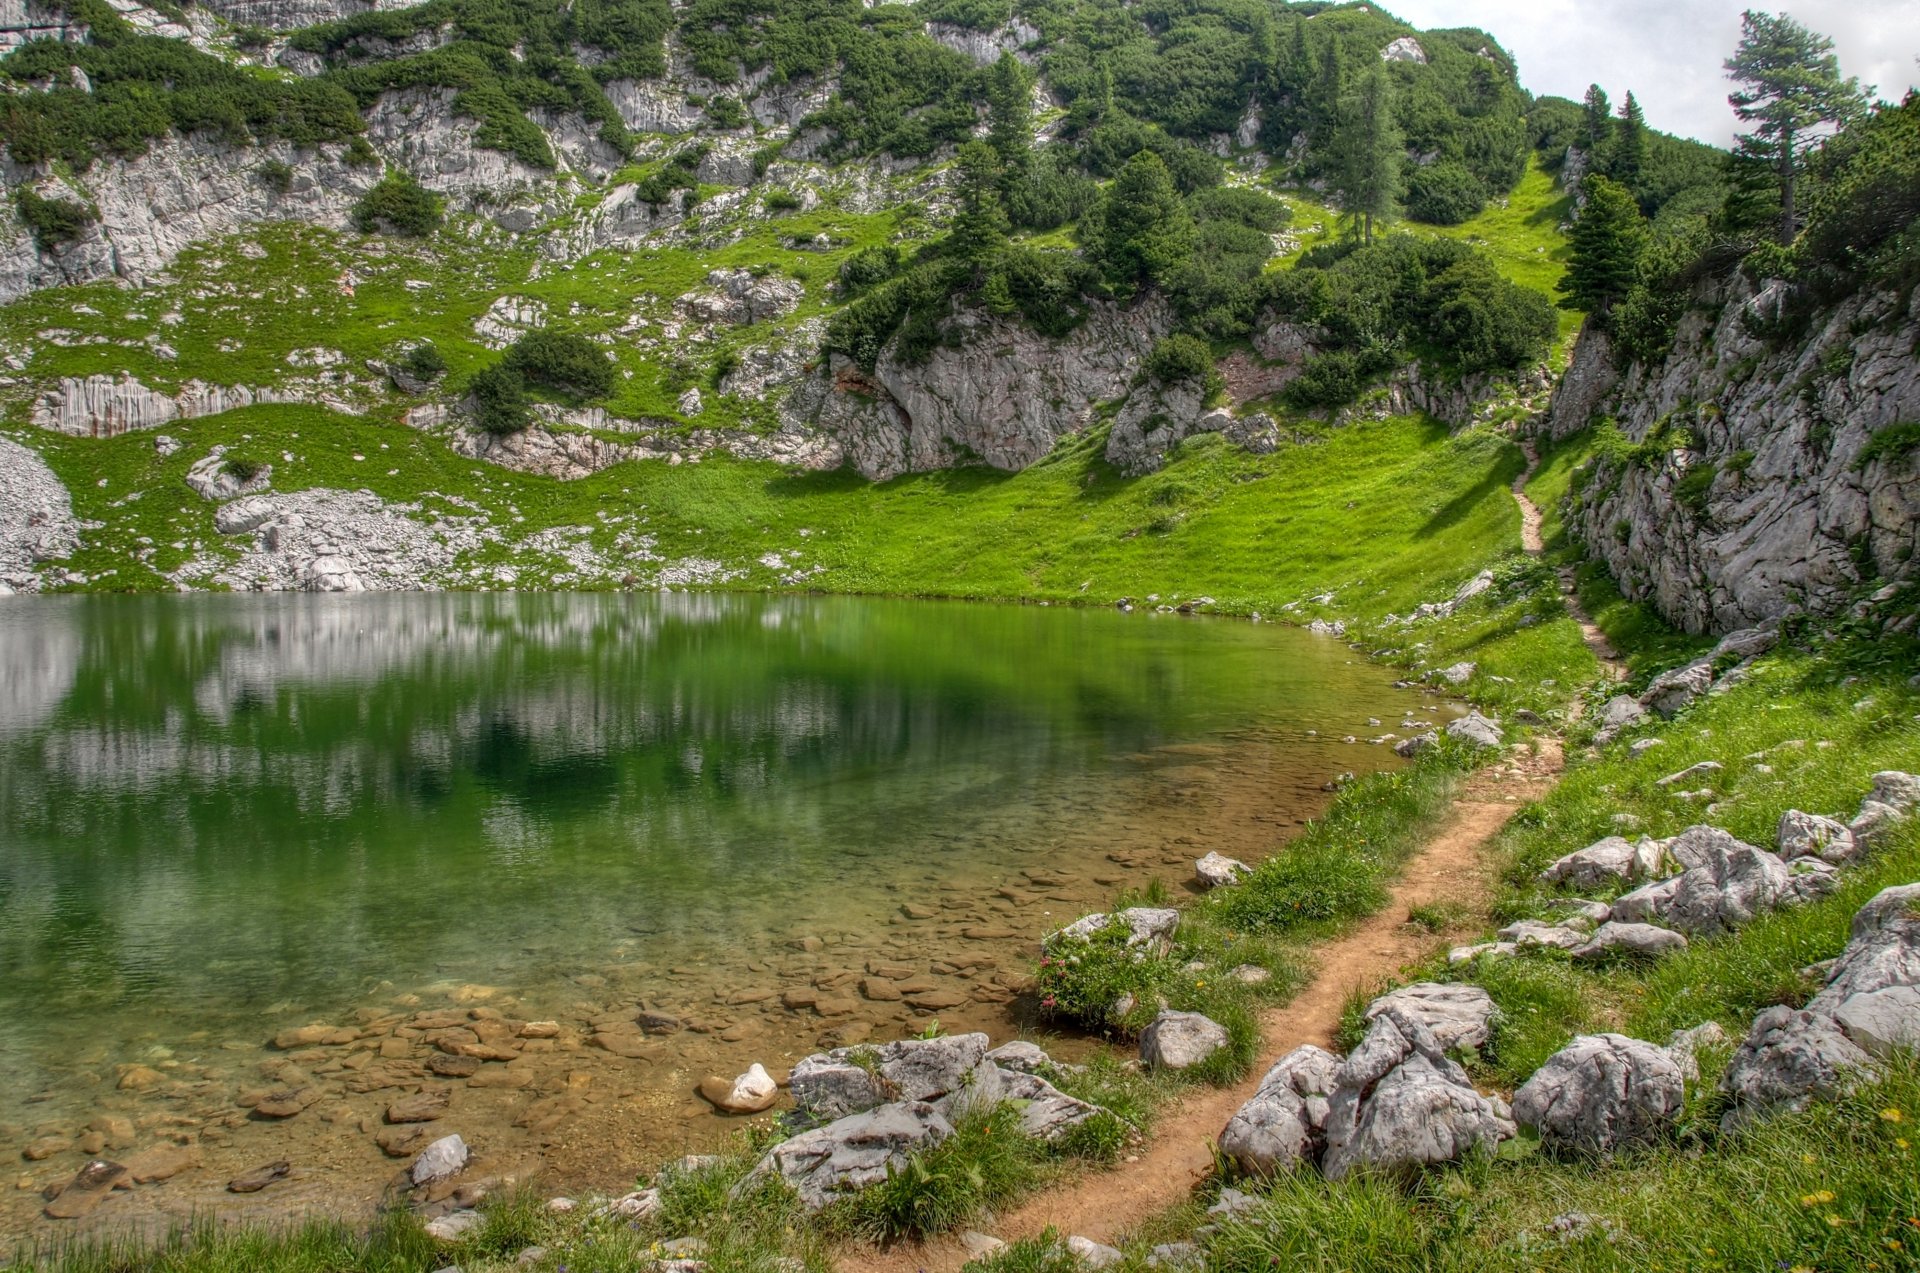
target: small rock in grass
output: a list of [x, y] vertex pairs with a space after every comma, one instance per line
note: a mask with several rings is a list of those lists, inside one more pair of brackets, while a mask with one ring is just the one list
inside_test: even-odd
[[1183, 1070], [1201, 1064], [1230, 1043], [1224, 1027], [1199, 1013], [1163, 1010], [1142, 1033], [1139, 1048], [1141, 1061], [1153, 1069]]
[[1088, 1267], [1094, 1269], [1105, 1269], [1117, 1264], [1124, 1258], [1123, 1253], [1116, 1249], [1080, 1235], [1072, 1235], [1067, 1239], [1066, 1249]]

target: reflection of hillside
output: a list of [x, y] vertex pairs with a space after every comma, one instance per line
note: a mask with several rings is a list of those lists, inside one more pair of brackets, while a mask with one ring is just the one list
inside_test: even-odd
[[69, 693], [81, 658], [76, 627], [76, 602], [66, 598], [40, 599], [11, 598], [0, 609], [0, 741], [38, 729]]

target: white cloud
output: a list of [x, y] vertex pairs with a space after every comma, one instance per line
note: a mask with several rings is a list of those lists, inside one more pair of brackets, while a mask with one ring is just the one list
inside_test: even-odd
[[[1617, 103], [1632, 89], [1655, 127], [1717, 144], [1729, 143], [1736, 125], [1725, 99], [1730, 88], [1721, 65], [1737, 43], [1741, 10], [1765, 5], [1762, 0], [1391, 0], [1385, 8], [1422, 28], [1472, 26], [1487, 30], [1517, 57], [1522, 81], [1533, 93], [1581, 99], [1589, 83], [1599, 82]], [[1803, 0], [1775, 7], [1834, 39], [1844, 70], [1896, 102], [1920, 80], [1920, 4], [1913, 0]]]

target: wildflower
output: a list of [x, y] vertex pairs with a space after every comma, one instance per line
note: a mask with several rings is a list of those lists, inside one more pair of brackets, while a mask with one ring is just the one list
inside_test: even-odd
[[1834, 1192], [1827, 1190], [1822, 1190], [1801, 1197], [1800, 1202], [1805, 1207], [1809, 1207], [1830, 1204], [1836, 1200], [1837, 1196]]
[[1904, 1138], [1896, 1138], [1895, 1144], [1897, 1148], [1904, 1150], [1910, 1149], [1909, 1142]]
[[1893, 1123], [1899, 1123], [1904, 1121], [1904, 1114], [1898, 1107], [1890, 1107], [1880, 1111], [1878, 1116], [1881, 1120]]
[[1838, 1228], [1846, 1226], [1848, 1221], [1839, 1215], [1829, 1214], [1824, 1218], [1830, 1227]]

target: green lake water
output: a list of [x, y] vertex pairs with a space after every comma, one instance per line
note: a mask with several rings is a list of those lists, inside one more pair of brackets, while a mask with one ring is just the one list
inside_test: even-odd
[[[1353, 743], [1436, 711], [1337, 642], [1270, 625], [1098, 611], [867, 600], [652, 594], [9, 598], [0, 603], [0, 1013], [0, 1131], [16, 1139], [77, 1128], [98, 1111], [169, 1109], [214, 1152], [255, 1153], [253, 1127], [219, 1116], [275, 1029], [402, 1006], [498, 1001], [518, 1016], [569, 1020], [640, 999], [695, 1017], [739, 984], [830, 976], [836, 949], [853, 968], [862, 950], [941, 961], [963, 921], [1000, 923], [1021, 935], [993, 952], [1012, 971], [1026, 942], [1112, 894], [1093, 874], [1121, 862], [1182, 879], [1178, 862], [1218, 846], [1247, 857], [1275, 847], [1336, 773], [1395, 763], [1387, 747]], [[619, 1078], [630, 1097], [669, 1082], [682, 1106], [686, 1066], [744, 1066], [771, 1046], [729, 1048], [684, 1036], [692, 1059]], [[759, 1018], [789, 1053], [822, 1023], [785, 1021], [774, 1004]], [[1023, 872], [1059, 872], [1050, 895], [990, 896]], [[161, 1068], [169, 1085], [123, 1092], [113, 1079], [134, 1063]], [[954, 925], [915, 929], [900, 912], [911, 902], [953, 911]], [[971, 1020], [989, 1029], [1008, 1009], [983, 1001]], [[315, 1158], [349, 1171], [365, 1147]]]

